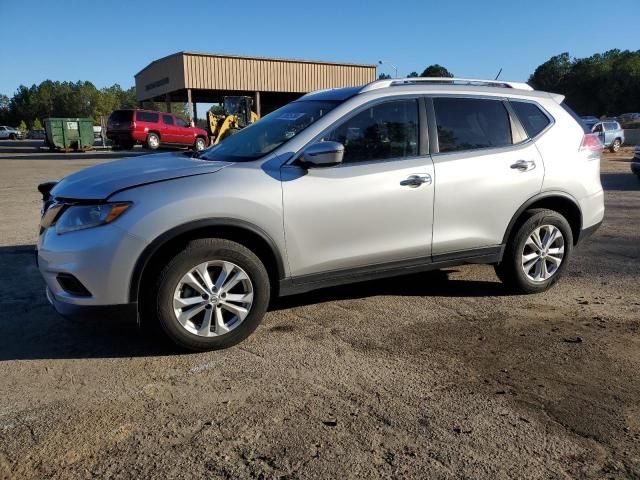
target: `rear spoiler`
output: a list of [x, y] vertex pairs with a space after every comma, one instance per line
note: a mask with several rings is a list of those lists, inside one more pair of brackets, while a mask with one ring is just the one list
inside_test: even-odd
[[556, 103], [561, 104], [562, 104], [565, 99], [565, 96], [560, 94], [553, 93], [549, 93], [549, 95]]

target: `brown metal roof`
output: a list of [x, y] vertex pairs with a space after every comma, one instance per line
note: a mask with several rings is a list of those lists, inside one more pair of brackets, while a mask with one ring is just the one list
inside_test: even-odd
[[328, 88], [363, 85], [376, 79], [376, 66], [371, 64], [361, 65], [357, 64], [240, 56], [186, 52], [179, 52], [154, 61], [135, 75], [137, 99], [141, 101], [184, 89], [231, 91], [301, 93]]

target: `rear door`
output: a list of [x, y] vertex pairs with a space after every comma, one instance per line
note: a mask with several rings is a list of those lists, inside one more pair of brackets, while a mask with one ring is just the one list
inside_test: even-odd
[[[436, 137], [431, 141], [435, 173], [435, 190], [432, 249], [434, 260], [446, 257], [451, 258], [487, 253], [495, 253], [501, 244], [508, 225], [513, 216], [523, 203], [541, 190], [544, 173], [544, 166], [535, 144], [528, 139], [523, 127], [517, 120], [509, 103], [498, 98], [488, 98], [443, 96], [433, 98], [429, 105], [430, 120], [434, 125], [431, 137]], [[540, 133], [551, 121], [545, 117], [539, 120], [536, 128]], [[524, 110], [529, 110], [529, 104], [516, 106]]]

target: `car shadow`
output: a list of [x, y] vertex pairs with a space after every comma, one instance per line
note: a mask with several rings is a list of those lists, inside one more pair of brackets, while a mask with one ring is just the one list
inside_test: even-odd
[[611, 173], [601, 173], [601, 181], [604, 191], [635, 191], [640, 190], [640, 179], [630, 171], [629, 172]]
[[12, 247], [0, 247], [0, 332], [0, 361], [38, 359], [85, 358], [119, 358], [176, 354], [177, 349], [156, 332], [142, 332], [135, 321], [118, 318], [96, 321], [72, 321], [59, 316], [46, 300], [44, 282], [35, 264], [34, 245]]
[[[157, 327], [147, 326], [141, 327], [133, 320], [119, 318], [91, 321], [71, 321], [58, 315], [45, 298], [45, 285], [36, 265], [33, 245], [0, 247], [0, 354], [0, 361], [36, 359], [103, 358], [117, 358], [172, 355], [186, 352], [177, 349], [159, 332]], [[338, 300], [364, 298], [381, 295], [469, 297], [480, 296], [502, 296], [511, 294], [498, 282], [488, 282], [468, 280], [449, 280], [448, 275], [456, 270], [443, 270], [329, 288], [274, 300], [269, 309], [273, 311]]]

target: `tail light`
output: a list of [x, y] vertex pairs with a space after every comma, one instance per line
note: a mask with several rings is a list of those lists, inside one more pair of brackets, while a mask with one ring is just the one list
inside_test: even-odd
[[592, 133], [588, 133], [584, 135], [580, 148], [580, 151], [600, 152], [603, 150], [603, 146], [599, 139], [597, 135]]

